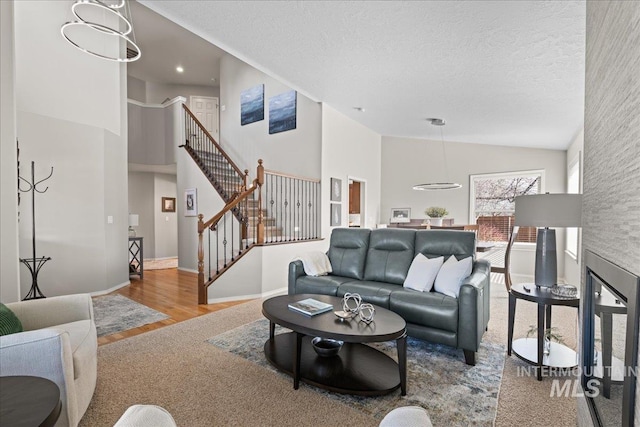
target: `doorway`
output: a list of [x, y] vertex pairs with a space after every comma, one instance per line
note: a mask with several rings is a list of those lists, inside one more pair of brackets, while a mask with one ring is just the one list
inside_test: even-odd
[[365, 227], [365, 210], [366, 202], [365, 204], [366, 186], [366, 181], [357, 178], [349, 177], [348, 181], [349, 185], [349, 191], [348, 210], [349, 208], [348, 223], [349, 227], [359, 228], [360, 227]]
[[197, 119], [202, 123], [205, 128], [215, 140], [215, 141], [219, 143], [219, 102], [217, 97], [195, 96], [190, 96], [190, 109]]

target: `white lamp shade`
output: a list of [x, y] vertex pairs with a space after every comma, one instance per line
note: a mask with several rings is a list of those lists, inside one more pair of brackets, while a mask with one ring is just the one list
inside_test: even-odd
[[582, 223], [582, 194], [540, 194], [536, 195], [517, 196], [515, 199], [515, 226], [521, 226], [546, 227], [580, 227]]
[[129, 220], [128, 218], [129, 226], [131, 227], [138, 226], [139, 224], [139, 215], [137, 214], [129, 214]]

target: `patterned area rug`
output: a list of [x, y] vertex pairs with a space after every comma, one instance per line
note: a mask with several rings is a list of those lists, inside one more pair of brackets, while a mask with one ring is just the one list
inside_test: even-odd
[[169, 316], [134, 301], [121, 295], [107, 295], [93, 298], [94, 314], [98, 337], [113, 334], [169, 318]]
[[[505, 348], [501, 345], [483, 342], [477, 355], [477, 365], [472, 367], [465, 364], [462, 351], [441, 345], [428, 343], [409, 337], [407, 344], [407, 366], [408, 388], [407, 396], [401, 397], [399, 391], [380, 397], [363, 397], [330, 393], [314, 387], [317, 391], [382, 420], [386, 413], [399, 406], [415, 405], [424, 407], [429, 412], [433, 425], [462, 426], [491, 426], [495, 420], [498, 396], [504, 363]], [[269, 322], [265, 318], [237, 328], [209, 339], [209, 343], [272, 370], [277, 372], [264, 357], [263, 346], [269, 335]], [[371, 344], [397, 360], [395, 342]], [[289, 330], [277, 326], [276, 334]]]

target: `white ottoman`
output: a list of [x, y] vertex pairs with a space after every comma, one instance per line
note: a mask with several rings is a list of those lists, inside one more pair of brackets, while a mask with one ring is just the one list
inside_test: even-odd
[[113, 427], [178, 427], [170, 413], [161, 407], [153, 405], [134, 405], [129, 407], [116, 423]]
[[382, 420], [379, 425], [379, 427], [433, 427], [427, 412], [424, 408], [416, 406], [408, 406], [397, 408], [389, 412]]

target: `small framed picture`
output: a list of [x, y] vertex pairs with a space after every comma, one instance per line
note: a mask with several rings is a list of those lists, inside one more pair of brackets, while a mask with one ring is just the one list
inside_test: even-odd
[[332, 178], [330, 180], [331, 191], [330, 196], [330, 200], [336, 202], [341, 202], [342, 196], [342, 179]]
[[411, 214], [411, 208], [391, 208], [391, 216], [390, 223], [406, 223], [410, 222]]
[[342, 205], [337, 203], [331, 203], [330, 205], [331, 209], [330, 226], [334, 227], [337, 226], [341, 226], [341, 219], [342, 213], [341, 209]]
[[161, 206], [162, 212], [175, 212], [176, 210], [176, 198], [166, 197], [162, 197], [162, 201]]
[[185, 216], [197, 216], [197, 189], [193, 188], [191, 189], [185, 189]]

